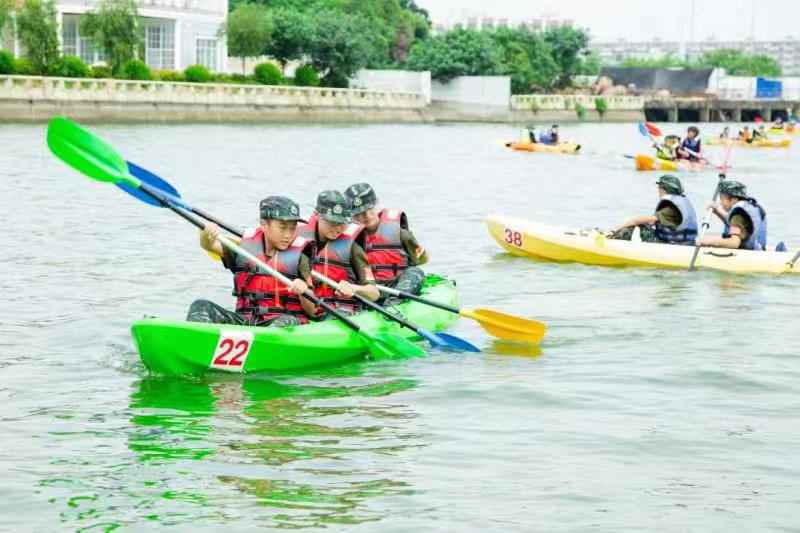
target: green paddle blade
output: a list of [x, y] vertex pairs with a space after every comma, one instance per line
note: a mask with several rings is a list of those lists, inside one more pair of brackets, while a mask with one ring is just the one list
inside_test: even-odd
[[97, 181], [117, 183], [126, 182], [138, 187], [138, 181], [129, 176], [126, 161], [110, 145], [69, 119], [57, 117], [50, 121], [47, 132], [47, 143], [52, 152], [60, 159], [79, 172]]
[[377, 333], [371, 336], [362, 331], [360, 333], [365, 341], [370, 353], [371, 357], [376, 360], [385, 359], [394, 359], [420, 357], [426, 355], [425, 350], [413, 343], [396, 335], [385, 333]]

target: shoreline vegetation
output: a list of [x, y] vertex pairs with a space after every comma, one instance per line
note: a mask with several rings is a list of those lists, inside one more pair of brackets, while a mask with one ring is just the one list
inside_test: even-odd
[[[213, 73], [202, 65], [191, 65], [182, 70], [152, 70], [139, 58], [144, 57], [143, 30], [135, 0], [102, 0], [80, 19], [81, 35], [86, 35], [103, 54], [104, 62], [88, 66], [76, 56], [63, 55], [59, 47], [59, 26], [54, 0], [0, 0], [0, 35], [19, 42], [22, 53], [16, 58], [8, 50], [0, 51], [0, 74], [33, 75], [101, 79], [108, 78], [178, 82], [345, 87], [360, 69], [430, 71], [433, 80], [445, 83], [459, 76], [509, 75], [513, 94], [557, 94], [570, 89], [575, 75], [599, 75], [602, 66], [598, 55], [591, 51], [589, 30], [567, 26], [553, 27], [538, 32], [525, 27], [478, 30], [459, 28], [434, 35], [429, 13], [411, 0], [261, 0], [257, 2], [234, 0], [220, 36], [226, 39], [229, 56], [241, 59], [267, 57], [272, 60], [258, 64], [252, 73]], [[773, 59], [730, 50], [716, 50], [691, 63], [670, 57], [647, 60], [626, 60], [618, 66], [643, 67], [721, 67], [733, 75], [780, 76], [780, 67]], [[291, 77], [286, 76], [289, 65], [297, 65]]]

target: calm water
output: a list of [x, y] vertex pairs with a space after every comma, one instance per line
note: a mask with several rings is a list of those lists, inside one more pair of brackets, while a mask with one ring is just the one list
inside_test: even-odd
[[[746, 531], [800, 531], [800, 387], [798, 278], [618, 269], [539, 263], [503, 255], [488, 236], [481, 219], [490, 211], [576, 226], [607, 226], [653, 209], [655, 174], [636, 174], [621, 155], [647, 149], [634, 125], [582, 125], [564, 131], [588, 148], [580, 157], [509, 153], [496, 143], [517, 133], [504, 126], [113, 126], [96, 128], [129, 159], [169, 177], [192, 202], [238, 225], [253, 225], [259, 198], [282, 192], [311, 204], [319, 189], [372, 181], [387, 205], [407, 208], [415, 232], [434, 257], [429, 269], [457, 278], [465, 305], [486, 305], [546, 321], [552, 329], [540, 349], [496, 343], [471, 322], [461, 322], [454, 331], [485, 349], [478, 355], [435, 354], [419, 360], [356, 364], [302, 376], [210, 377], [199, 381], [150, 377], [138, 360], [127, 328], [144, 314], [181, 319], [193, 298], [206, 297], [230, 305], [230, 276], [198, 251], [196, 231], [172, 214], [139, 203], [114, 188], [79, 177], [47, 153], [42, 126], [0, 125], [0, 202], [7, 239], [0, 266], [0, 530], [145, 530], [159, 524], [177, 530], [245, 530], [260, 527], [362, 531]], [[800, 246], [796, 224], [798, 147], [782, 151], [735, 151], [731, 175], [745, 181], [770, 212], [771, 241]], [[698, 207], [712, 195], [716, 176], [697, 173], [684, 181]]]

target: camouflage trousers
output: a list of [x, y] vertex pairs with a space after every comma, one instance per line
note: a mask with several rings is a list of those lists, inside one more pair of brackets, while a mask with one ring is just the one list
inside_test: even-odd
[[[426, 275], [422, 269], [418, 267], [409, 267], [394, 280], [384, 285], [398, 290], [416, 295], [420, 294]], [[391, 306], [400, 303], [403, 299], [389, 296], [382, 300], [382, 303], [387, 306]]]
[[[654, 226], [644, 225], [638, 226], [640, 233], [641, 242], [661, 242], [656, 236], [656, 232]], [[614, 233], [610, 238], [617, 240], [631, 240], [635, 227], [631, 227], [629, 228], [625, 228]]]
[[253, 326], [265, 326], [284, 327], [301, 324], [300, 320], [297, 316], [289, 314], [280, 315], [270, 320], [257, 322], [236, 312], [226, 309], [210, 301], [201, 299], [192, 303], [187, 314], [186, 321], [193, 322]]

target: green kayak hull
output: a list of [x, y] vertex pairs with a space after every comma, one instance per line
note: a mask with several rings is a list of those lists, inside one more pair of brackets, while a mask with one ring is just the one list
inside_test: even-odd
[[[142, 361], [151, 372], [167, 375], [196, 375], [210, 372], [263, 373], [290, 372], [339, 364], [364, 357], [368, 352], [362, 337], [337, 320], [331, 320], [304, 325], [281, 328], [240, 326], [145, 319], [132, 324], [132, 334]], [[458, 319], [458, 315], [415, 302], [407, 301], [393, 307], [409, 320], [427, 330], [442, 331]], [[422, 340], [413, 332], [404, 328], [374, 312], [363, 312], [352, 318], [363, 330], [370, 333], [383, 332], [390, 333], [412, 340]], [[458, 297], [454, 281], [430, 275], [425, 281], [422, 294], [426, 298], [452, 306], [458, 307]]]

